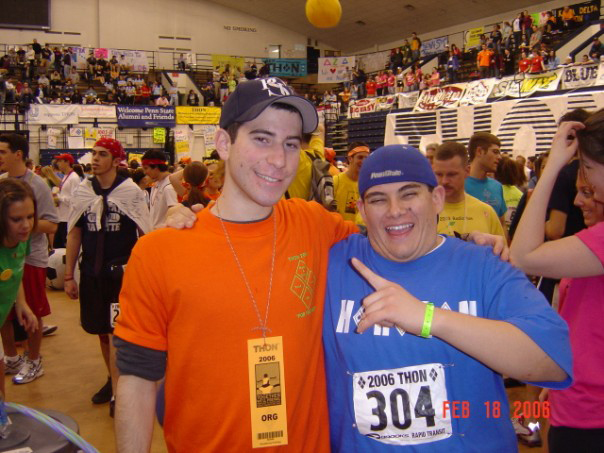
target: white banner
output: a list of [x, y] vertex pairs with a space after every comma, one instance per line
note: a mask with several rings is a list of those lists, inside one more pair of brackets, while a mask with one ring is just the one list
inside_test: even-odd
[[95, 118], [116, 119], [116, 110], [115, 106], [101, 105], [92, 104], [88, 105], [80, 105], [79, 118]]
[[507, 91], [507, 95], [513, 97], [527, 97], [536, 92], [541, 91], [556, 91], [558, 88], [562, 73], [562, 69], [551, 71], [539, 74], [526, 74], [519, 84], [517, 83], [510, 84]]
[[561, 80], [561, 85], [562, 89], [570, 89], [600, 84], [599, 81], [600, 80], [599, 76], [601, 72], [600, 68], [604, 65], [598, 65], [595, 64], [591, 65], [572, 66], [564, 68]]
[[109, 49], [108, 59], [110, 60], [114, 55], [119, 63], [122, 64], [124, 63], [129, 66], [131, 71], [138, 72], [148, 72], [148, 63], [147, 56], [145, 51], [129, 50]]
[[481, 79], [466, 83], [465, 91], [458, 105], [473, 105], [486, 103], [489, 96], [497, 79], [492, 78], [488, 79]]
[[39, 104], [31, 104], [27, 113], [27, 123], [32, 124], [43, 124], [47, 125], [66, 124], [78, 124], [79, 105], [61, 105]]
[[422, 91], [415, 106], [415, 111], [431, 111], [440, 108], [451, 108], [456, 107], [463, 96], [466, 84], [453, 84], [447, 86], [428, 89]]
[[398, 99], [397, 95], [389, 95], [386, 96], [367, 98], [355, 101], [351, 101], [349, 104], [348, 115], [349, 118], [359, 118], [362, 113], [388, 110], [398, 106]]
[[358, 62], [358, 66], [362, 69], [367, 73], [370, 73], [385, 69], [386, 65], [389, 61], [390, 51], [383, 51], [369, 54], [361, 55], [357, 57]]
[[412, 91], [414, 92], [399, 93], [397, 94], [398, 98], [398, 108], [402, 109], [407, 108], [413, 108], [417, 102], [419, 95], [419, 91]]
[[355, 65], [355, 56], [350, 57], [335, 57], [319, 58], [319, 64], [318, 83], [340, 83], [351, 80], [352, 71]]

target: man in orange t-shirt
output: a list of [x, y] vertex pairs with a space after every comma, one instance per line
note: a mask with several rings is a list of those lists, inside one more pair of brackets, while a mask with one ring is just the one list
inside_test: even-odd
[[[164, 433], [169, 452], [214, 451], [251, 451], [254, 446], [266, 447], [263, 451], [277, 451], [282, 444], [290, 451], [329, 452], [329, 428], [321, 332], [328, 249], [357, 228], [315, 203], [281, 198], [297, 172], [302, 134], [315, 131], [318, 121], [314, 107], [277, 78], [251, 80], [238, 86], [224, 105], [214, 143], [225, 164], [225, 181], [221, 196], [213, 205], [199, 213], [193, 228], [181, 230], [159, 229], [139, 240], [127, 266], [120, 297], [121, 311], [115, 331], [120, 377], [117, 390], [116, 429], [118, 452], [150, 451], [157, 383], [165, 376], [165, 404]], [[273, 368], [258, 375], [258, 370], [267, 364], [254, 361], [253, 352], [275, 343], [280, 353], [261, 355]], [[270, 412], [259, 419], [258, 412], [269, 406]]]
[[484, 43], [482, 46], [482, 50], [478, 53], [477, 58], [477, 65], [480, 72], [481, 78], [489, 77], [489, 70], [491, 62], [491, 58], [493, 55], [493, 51], [487, 47]]

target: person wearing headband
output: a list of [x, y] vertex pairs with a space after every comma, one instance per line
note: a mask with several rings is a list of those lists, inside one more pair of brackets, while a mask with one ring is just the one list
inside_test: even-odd
[[164, 151], [153, 149], [148, 151], [143, 155], [141, 163], [146, 175], [150, 177], [154, 184], [151, 189], [150, 198], [150, 209], [153, 226], [153, 230], [164, 226], [166, 214], [169, 207], [176, 205], [178, 201], [176, 193], [169, 179], [168, 164]]
[[572, 380], [572, 363], [567, 326], [523, 273], [502, 260], [486, 248], [437, 234], [437, 216], [444, 204], [445, 190], [438, 183], [427, 158], [419, 150], [407, 145], [388, 145], [375, 150], [365, 161], [359, 175], [359, 210], [366, 224], [368, 236], [354, 235], [334, 246], [330, 251], [323, 332], [330, 413], [331, 445], [334, 452], [364, 451], [380, 452], [405, 447], [414, 452], [517, 451], [517, 441], [511, 421], [502, 375], [552, 388], [567, 388]]
[[356, 230], [355, 226], [314, 202], [282, 197], [296, 175], [303, 134], [311, 134], [318, 126], [318, 115], [312, 103], [297, 95], [281, 79], [268, 77], [240, 83], [224, 104], [214, 142], [224, 164], [225, 180], [220, 196], [197, 214], [194, 227], [185, 230], [160, 229], [143, 238], [134, 249], [126, 270], [120, 301], [122, 310], [114, 333], [120, 371], [116, 411], [117, 452], [149, 451], [158, 383], [165, 377], [165, 386], [159, 395], [160, 407], [164, 407], [163, 426], [168, 451], [248, 451], [261, 446], [263, 452], [292, 451], [330, 452], [329, 429], [321, 340], [322, 313], [328, 247]]
[[[123, 269], [139, 236], [151, 230], [150, 216], [144, 192], [131, 179], [118, 175], [118, 167], [125, 161], [126, 155], [120, 141], [109, 138], [102, 138], [96, 142], [92, 150], [92, 177], [84, 179], [75, 190], [68, 222], [64, 289], [69, 298], [80, 300], [80, 315], [82, 328], [88, 333], [99, 336], [101, 351], [110, 375], [108, 381], [91, 399], [96, 404], [109, 402], [117, 382], [114, 350], [109, 346], [115, 320], [119, 312], [119, 297]], [[75, 281], [74, 272], [81, 249], [80, 281]], [[110, 407], [110, 415], [113, 408], [113, 402]]]
[[334, 192], [338, 211], [345, 220], [355, 221], [357, 213], [357, 202], [359, 198], [358, 183], [358, 177], [364, 161], [369, 155], [370, 149], [364, 142], [354, 142], [349, 145], [347, 157], [348, 161], [348, 167], [346, 171], [334, 176]]

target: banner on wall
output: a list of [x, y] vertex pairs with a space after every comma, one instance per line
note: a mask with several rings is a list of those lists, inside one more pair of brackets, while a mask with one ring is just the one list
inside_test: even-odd
[[244, 71], [245, 61], [243, 57], [238, 57], [226, 55], [212, 54], [212, 65], [213, 69], [219, 67], [219, 72], [224, 72], [227, 68], [230, 70], [233, 68], [240, 72]]
[[79, 105], [61, 105], [39, 104], [31, 104], [27, 113], [27, 122], [30, 124], [56, 125], [61, 124], [78, 124]]
[[431, 55], [437, 54], [441, 53], [445, 51], [448, 44], [448, 37], [446, 36], [444, 37], [436, 38], [422, 42], [421, 51], [421, 56], [424, 57]]
[[[569, 5], [569, 8], [573, 10], [576, 22], [582, 23], [591, 21], [599, 19], [600, 13], [601, 4], [600, 0], [593, 0]], [[564, 8], [556, 8], [552, 10], [553, 14], [560, 20], [561, 20], [562, 13]]]
[[[319, 64], [318, 83], [340, 83], [351, 80], [352, 69], [355, 67], [355, 56], [350, 57], [344, 56], [346, 57], [333, 57], [319, 58]], [[383, 61], [382, 67], [383, 69], [384, 62]]]
[[284, 77], [302, 77], [307, 75], [307, 59], [272, 59], [268, 58], [263, 60], [264, 63], [269, 65], [271, 76]]
[[71, 127], [69, 130], [69, 134], [67, 138], [68, 148], [71, 149], [79, 149], [84, 148], [84, 135], [85, 127]]
[[109, 54], [109, 50], [105, 48], [95, 48], [94, 51], [94, 55], [96, 59], [102, 58], [106, 60], [108, 59]]
[[453, 84], [442, 87], [433, 88], [422, 91], [414, 108], [415, 111], [430, 111], [442, 108], [452, 108], [457, 106], [464, 93], [465, 84]]
[[221, 111], [221, 107], [196, 107], [180, 106], [176, 108], [176, 124], [218, 124], [220, 119]]
[[415, 92], [397, 93], [398, 99], [398, 108], [402, 109], [407, 108], [413, 108], [417, 102], [419, 95], [419, 91], [413, 91]]
[[[556, 70], [538, 74], [527, 74], [520, 84], [511, 84], [508, 89], [507, 95], [513, 97], [525, 97], [539, 91], [557, 91], [563, 70]], [[515, 91], [518, 87], [519, 91]]]
[[206, 155], [209, 155], [212, 151], [216, 149], [215, 142], [215, 134], [219, 126], [213, 125], [195, 125], [194, 130], [202, 135], [204, 139]]
[[475, 28], [471, 28], [465, 32], [465, 45], [466, 49], [474, 47], [478, 47], [480, 44], [480, 37], [484, 32], [484, 27], [477, 27]]
[[180, 161], [182, 158], [191, 157], [190, 148], [191, 150], [191, 142], [193, 138], [192, 130], [186, 125], [177, 125], [174, 129], [174, 145], [176, 161]]
[[398, 106], [398, 99], [397, 95], [387, 95], [389, 96], [372, 97], [350, 102], [348, 109], [348, 118], [359, 118], [361, 114], [379, 111], [389, 110]]
[[108, 58], [110, 59], [115, 56], [115, 57], [120, 64], [124, 64], [128, 66], [131, 71], [138, 72], [148, 72], [148, 61], [147, 56], [145, 51], [131, 50], [109, 49], [108, 54]]
[[174, 107], [144, 106], [116, 106], [118, 127], [174, 127], [175, 123], [175, 111]]
[[153, 130], [153, 143], [158, 144], [164, 144], [166, 141], [166, 129], [162, 127], [155, 127]]
[[595, 91], [503, 101], [480, 105], [471, 105], [425, 112], [407, 112], [391, 113], [387, 117], [384, 141], [385, 145], [394, 144], [409, 144], [416, 147], [421, 147], [431, 142], [457, 141], [467, 145], [471, 136], [478, 131], [491, 132], [500, 138], [502, 151], [525, 155], [530, 155], [547, 151], [551, 148], [551, 142], [557, 130], [557, 122], [564, 113], [575, 108], [583, 108], [592, 112], [604, 107], [604, 91]]
[[491, 78], [489, 79], [482, 79], [469, 82], [465, 85], [465, 92], [459, 102], [459, 105], [473, 105], [486, 103], [491, 92], [496, 82], [496, 79]]
[[116, 119], [116, 110], [115, 106], [90, 104], [91, 105], [79, 105], [79, 111], [78, 116], [81, 118], [91, 118]]
[[592, 65], [584, 65], [567, 67], [563, 69], [563, 73], [561, 79], [561, 85], [562, 89], [570, 89], [599, 84], [599, 74], [601, 74], [600, 68], [604, 65], [598, 65], [594, 64]]
[[361, 55], [357, 57], [358, 66], [364, 70], [367, 73], [375, 72], [380, 70], [384, 70], [386, 64], [389, 60], [390, 51], [382, 51], [378, 52], [369, 54]]

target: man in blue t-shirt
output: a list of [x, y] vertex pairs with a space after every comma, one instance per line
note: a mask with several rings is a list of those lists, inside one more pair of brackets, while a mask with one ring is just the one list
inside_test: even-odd
[[403, 447], [412, 452], [512, 452], [518, 449], [501, 374], [547, 387], [564, 388], [571, 384], [571, 357], [567, 326], [520, 271], [502, 261], [488, 249], [437, 234], [437, 216], [444, 204], [444, 188], [438, 185], [427, 159], [411, 146], [393, 145], [380, 148], [366, 159], [359, 178], [359, 210], [367, 226], [368, 238], [356, 234], [335, 245], [330, 253], [323, 334], [327, 377], [332, 449], [336, 452], [389, 451]]
[[471, 137], [468, 145], [468, 149], [470, 161], [470, 176], [465, 179], [465, 191], [469, 194], [490, 205], [494, 208], [501, 221], [505, 228], [504, 218], [507, 208], [503, 195], [502, 185], [497, 181], [491, 178], [487, 177], [487, 173], [494, 173], [501, 158], [500, 149], [501, 144], [499, 139], [495, 135], [485, 132], [477, 132]]

